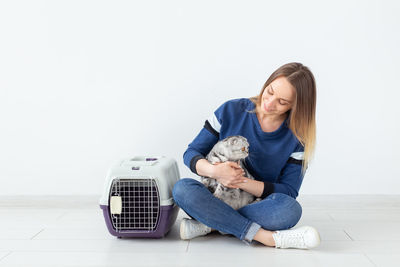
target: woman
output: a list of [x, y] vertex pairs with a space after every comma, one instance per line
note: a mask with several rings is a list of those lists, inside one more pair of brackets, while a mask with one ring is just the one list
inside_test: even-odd
[[[176, 202], [192, 219], [182, 219], [180, 233], [182, 239], [189, 239], [207, 234], [216, 229], [222, 233], [232, 234], [249, 245], [253, 239], [267, 246], [279, 248], [301, 248], [306, 249], [318, 246], [320, 242], [320, 237], [315, 227], [303, 226], [296, 229], [286, 230], [298, 224], [302, 213], [302, 208], [296, 200], [305, 172], [314, 150], [315, 142], [315, 128], [316, 88], [314, 76], [307, 67], [299, 63], [288, 63], [277, 69], [266, 81], [259, 95], [254, 97], [229, 100], [220, 106], [205, 123], [204, 127], [188, 147], [183, 156], [185, 164], [196, 174], [216, 179], [226, 187], [241, 189], [263, 199], [256, 203], [250, 204], [236, 210], [217, 198], [201, 183], [194, 179], [186, 178], [179, 180], [173, 188], [173, 196]], [[246, 137], [249, 143], [249, 155], [245, 160], [246, 169], [252, 174], [255, 180], [244, 177], [244, 172], [239, 165], [233, 162], [228, 162], [212, 165], [204, 158], [219, 140], [233, 135], [240, 135]]]

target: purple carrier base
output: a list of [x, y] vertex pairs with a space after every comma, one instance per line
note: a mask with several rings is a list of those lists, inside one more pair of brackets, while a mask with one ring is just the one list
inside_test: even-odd
[[168, 233], [172, 226], [175, 222], [178, 214], [179, 208], [175, 203], [174, 205], [160, 206], [160, 215], [157, 226], [155, 227], [155, 231], [137, 230], [127, 230], [118, 232], [114, 229], [112, 224], [109, 210], [109, 206], [105, 205], [100, 205], [100, 207], [103, 211], [103, 213], [106, 223], [106, 225], [111, 235], [119, 237], [119, 238], [124, 237], [132, 237], [155, 238], [160, 238], [164, 237], [166, 233]]

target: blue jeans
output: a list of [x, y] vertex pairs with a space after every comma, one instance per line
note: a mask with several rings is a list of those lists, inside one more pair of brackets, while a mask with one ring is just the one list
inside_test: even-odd
[[302, 211], [302, 207], [294, 198], [282, 193], [273, 193], [257, 203], [249, 204], [237, 210], [235, 210], [224, 202], [217, 198], [200, 182], [191, 178], [184, 178], [177, 181], [172, 191], [174, 199], [178, 206], [184, 210], [190, 217], [212, 228], [224, 233], [231, 234], [235, 236], [247, 244], [250, 245], [256, 233], [261, 227], [269, 231], [279, 230], [283, 230], [291, 228], [297, 224], [301, 217]]

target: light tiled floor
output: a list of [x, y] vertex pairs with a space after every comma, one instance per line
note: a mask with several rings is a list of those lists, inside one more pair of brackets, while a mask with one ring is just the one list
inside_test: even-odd
[[97, 203], [100, 197], [0, 197], [0, 266], [184, 266], [308, 266], [396, 266], [400, 266], [400, 196], [364, 195], [360, 196], [349, 195], [309, 196], [297, 197], [303, 208], [303, 216], [296, 227], [303, 225], [312, 225], [319, 230], [322, 241], [320, 246], [312, 250], [288, 249], [279, 249], [262, 246], [258, 241], [249, 246], [232, 236], [215, 233], [188, 241], [179, 240], [179, 225], [181, 218], [188, 216], [181, 210], [173, 228], [164, 239], [119, 239], [112, 236], [107, 231], [101, 210]]

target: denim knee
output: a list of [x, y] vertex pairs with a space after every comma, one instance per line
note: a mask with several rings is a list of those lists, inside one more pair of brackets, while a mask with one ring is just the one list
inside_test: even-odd
[[192, 182], [193, 182], [193, 179], [189, 178], [184, 178], [179, 180], [175, 183], [175, 184], [172, 190], [172, 196], [176, 203], [182, 203], [183, 200], [186, 199], [186, 194], [188, 193], [187, 186], [188, 185]]
[[279, 197], [283, 198], [285, 203], [286, 203], [285, 207], [287, 207], [285, 211], [286, 223], [287, 224], [281, 227], [284, 229], [288, 229], [294, 227], [299, 221], [302, 215], [302, 208], [299, 202], [295, 199], [290, 196], [287, 195], [282, 193], [276, 193], [282, 195]]
[[291, 225], [289, 225], [288, 229], [293, 227], [299, 222], [302, 215], [302, 208], [300, 204], [294, 199], [294, 202], [292, 207], [291, 208], [291, 217], [289, 221], [291, 222]]
[[184, 181], [186, 178], [182, 179], [181, 179], [176, 182], [172, 190], [172, 195], [175, 202], [178, 203], [183, 199], [184, 199], [184, 194], [186, 190], [185, 189], [185, 181]]
[[269, 197], [278, 201], [282, 206], [281, 213], [277, 217], [270, 227], [275, 228], [270, 230], [282, 230], [289, 229], [295, 226], [299, 221], [302, 215], [302, 208], [299, 202], [295, 199], [288, 195], [281, 193], [272, 193]]

